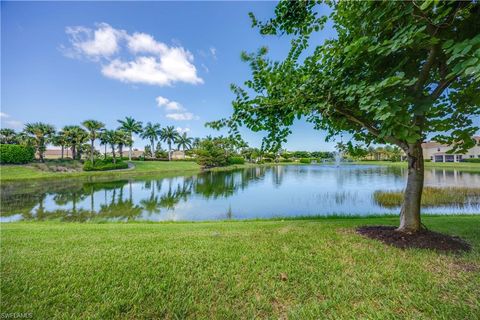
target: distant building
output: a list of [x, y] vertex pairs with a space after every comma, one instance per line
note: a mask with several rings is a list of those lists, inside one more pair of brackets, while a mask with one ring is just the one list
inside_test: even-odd
[[185, 159], [185, 152], [180, 150], [175, 150], [177, 151], [172, 151], [171, 157], [173, 161], [174, 160]]
[[460, 162], [465, 159], [480, 158], [480, 136], [475, 136], [476, 145], [465, 153], [452, 153], [454, 154], [447, 153], [451, 148], [450, 146], [442, 144], [432, 141], [426, 142], [422, 144], [423, 156], [425, 160], [430, 160], [433, 162]]

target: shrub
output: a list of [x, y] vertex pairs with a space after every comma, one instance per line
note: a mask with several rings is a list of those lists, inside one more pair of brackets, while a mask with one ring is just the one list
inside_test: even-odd
[[281, 158], [280, 157], [279, 162], [284, 163], [292, 163], [293, 161], [294, 160]]
[[33, 148], [27, 146], [8, 144], [10, 145], [4, 144], [0, 144], [0, 163], [5, 164], [22, 164], [30, 162], [34, 160], [35, 152]]
[[311, 163], [311, 159], [309, 158], [301, 158], [300, 161], [300, 163], [306, 164], [310, 164]]
[[162, 149], [157, 149], [155, 152], [155, 158], [160, 159], [168, 159], [168, 152]]
[[93, 164], [90, 160], [89, 160], [84, 163], [83, 170], [86, 171], [104, 171], [120, 169], [124, 169], [128, 168], [128, 164], [129, 163], [118, 160], [114, 164], [112, 159], [103, 159], [101, 160], [95, 160]]
[[197, 158], [196, 159], [197, 163], [206, 168], [224, 166], [228, 164], [228, 160], [226, 152], [222, 147], [220, 141], [215, 140], [209, 141], [211, 140], [203, 140], [200, 144], [196, 151]]
[[245, 159], [243, 157], [233, 156], [228, 159], [228, 163], [232, 165], [237, 164], [243, 164], [245, 163]]
[[263, 158], [263, 162], [266, 163], [272, 163], [273, 161], [273, 159], [269, 158]]
[[431, 159], [424, 159], [424, 162], [431, 162]]
[[474, 163], [480, 163], [480, 158], [468, 158], [466, 159], [465, 159], [461, 162]]

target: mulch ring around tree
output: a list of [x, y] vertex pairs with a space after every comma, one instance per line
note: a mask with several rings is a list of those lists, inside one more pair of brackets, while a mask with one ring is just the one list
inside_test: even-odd
[[429, 249], [441, 252], [447, 252], [458, 253], [471, 250], [470, 244], [458, 237], [448, 235], [427, 230], [422, 230], [415, 233], [405, 233], [396, 231], [396, 227], [388, 226], [363, 226], [357, 228], [356, 231], [360, 234], [369, 238], [379, 240], [387, 244], [403, 249], [412, 248]]

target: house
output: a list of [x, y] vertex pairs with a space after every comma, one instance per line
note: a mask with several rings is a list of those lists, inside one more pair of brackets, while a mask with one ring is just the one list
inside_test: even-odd
[[480, 158], [480, 136], [476, 136], [472, 138], [476, 140], [476, 145], [464, 153], [452, 153], [454, 154], [447, 153], [451, 148], [450, 146], [446, 145], [433, 141], [426, 142], [422, 144], [423, 156], [425, 160], [430, 160], [433, 162], [459, 162], [465, 159]]

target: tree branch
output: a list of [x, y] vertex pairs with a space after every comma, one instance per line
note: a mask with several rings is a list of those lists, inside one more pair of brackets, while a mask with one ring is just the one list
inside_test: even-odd
[[[370, 133], [376, 137], [379, 137], [380, 133], [380, 131], [371, 124], [367, 122], [367, 121], [356, 116], [352, 114], [345, 110], [338, 107], [334, 107], [336, 111], [344, 116], [351, 121], [356, 123], [367, 130]], [[400, 147], [404, 150], [408, 147], [406, 143], [394, 137], [390, 136], [386, 136], [382, 138], [388, 142], [392, 143]]]
[[434, 102], [444, 91], [455, 79], [455, 77], [451, 77], [453, 78], [442, 80], [431, 94], [430, 97]]
[[435, 46], [432, 46], [429, 52], [427, 59], [420, 72], [417, 83], [415, 85], [414, 90], [420, 95], [422, 88], [423, 90], [423, 86], [427, 80], [431, 69], [433, 65], [436, 58], [438, 49], [438, 45], [433, 45]]

